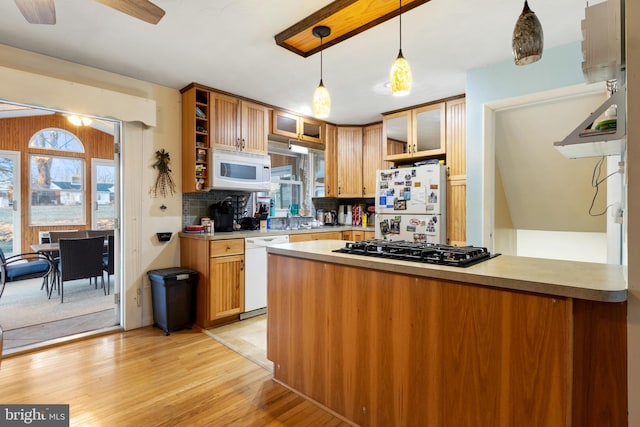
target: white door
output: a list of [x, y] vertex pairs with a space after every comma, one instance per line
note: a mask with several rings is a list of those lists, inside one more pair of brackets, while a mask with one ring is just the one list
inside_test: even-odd
[[0, 246], [7, 257], [21, 252], [20, 246], [21, 244], [20, 232], [21, 228], [20, 215], [20, 153], [11, 151], [0, 151]]

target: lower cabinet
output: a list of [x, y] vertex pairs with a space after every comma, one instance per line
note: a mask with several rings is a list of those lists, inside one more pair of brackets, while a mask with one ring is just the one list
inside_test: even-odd
[[244, 311], [244, 239], [207, 240], [180, 238], [181, 254], [181, 266], [187, 268], [195, 270], [199, 273], [196, 295], [196, 324], [201, 327], [207, 328], [219, 323], [223, 323], [236, 317]]
[[[597, 302], [474, 285], [460, 282], [275, 255], [270, 258], [267, 325], [267, 357], [274, 362], [274, 378], [279, 382], [360, 426], [461, 426], [576, 427], [627, 426], [627, 303]], [[304, 275], [290, 273], [304, 271]]]
[[317, 240], [343, 240], [342, 232], [338, 231], [331, 232], [326, 232], [306, 233], [292, 234], [289, 236], [289, 240], [291, 243], [298, 242]]
[[342, 231], [342, 240], [353, 241], [371, 240], [375, 238], [375, 231], [355, 230], [348, 231]]

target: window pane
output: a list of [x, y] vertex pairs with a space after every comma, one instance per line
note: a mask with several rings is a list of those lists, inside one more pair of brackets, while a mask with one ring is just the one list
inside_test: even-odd
[[83, 159], [50, 156], [44, 155], [30, 155], [30, 176], [31, 202], [30, 225], [80, 225], [85, 224], [84, 163]]
[[96, 205], [94, 213], [95, 218], [96, 229], [113, 229], [115, 214], [114, 206], [115, 166], [101, 164], [96, 166], [96, 181], [94, 185], [96, 186]]
[[48, 128], [36, 133], [31, 139], [29, 143], [29, 148], [37, 148], [54, 150], [71, 152], [84, 153], [84, 145], [78, 140], [76, 136], [62, 129]]

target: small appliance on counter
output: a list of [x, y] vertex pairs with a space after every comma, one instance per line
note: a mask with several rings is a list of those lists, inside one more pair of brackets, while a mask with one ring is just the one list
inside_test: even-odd
[[324, 225], [328, 225], [332, 226], [337, 225], [337, 215], [335, 210], [330, 210], [332, 211], [325, 211], [324, 213], [324, 217], [323, 222], [324, 220]]
[[213, 221], [215, 232], [230, 232], [234, 231], [233, 223], [234, 219], [234, 209], [230, 200], [224, 200], [210, 205], [210, 217]]
[[339, 205], [338, 214], [338, 224], [340, 225], [344, 225], [346, 222], [346, 205]]
[[240, 229], [243, 230], [259, 230], [260, 228], [260, 218], [256, 217], [244, 217], [240, 219]]

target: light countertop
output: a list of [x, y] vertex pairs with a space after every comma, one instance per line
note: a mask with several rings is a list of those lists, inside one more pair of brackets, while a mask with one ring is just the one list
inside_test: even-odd
[[444, 266], [331, 252], [344, 246], [346, 241], [334, 240], [319, 240], [315, 241], [273, 245], [266, 249], [269, 253], [356, 267], [445, 280], [558, 296], [605, 302], [621, 302], [627, 300], [626, 266], [617, 265], [557, 260], [501, 255], [465, 268]]

